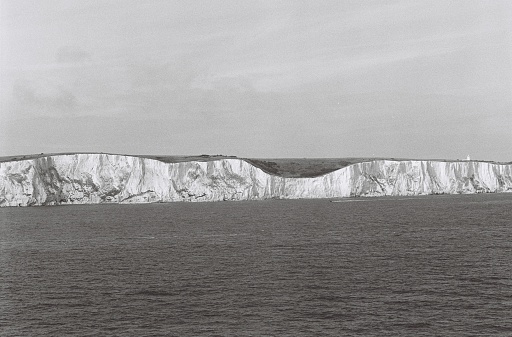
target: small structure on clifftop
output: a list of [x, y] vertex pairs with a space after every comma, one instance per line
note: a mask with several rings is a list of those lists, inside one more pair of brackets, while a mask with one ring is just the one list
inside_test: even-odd
[[469, 161], [471, 160], [470, 156], [468, 153], [466, 160]]

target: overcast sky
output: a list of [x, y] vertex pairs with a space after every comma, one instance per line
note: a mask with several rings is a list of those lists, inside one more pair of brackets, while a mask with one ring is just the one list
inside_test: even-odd
[[245, 157], [353, 157], [464, 158], [469, 153], [474, 159], [512, 161], [512, 1], [433, 0], [377, 1], [354, 0], [322, 1], [142, 1], [0, 0], [0, 155], [27, 154], [45, 152], [91, 151], [136, 154], [221, 154]]

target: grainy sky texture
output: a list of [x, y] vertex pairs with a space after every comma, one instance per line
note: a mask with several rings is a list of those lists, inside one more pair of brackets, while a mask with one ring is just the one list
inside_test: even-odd
[[26, 154], [45, 152], [90, 151], [136, 154], [221, 154], [248, 157], [355, 157], [464, 158], [469, 153], [474, 159], [512, 161], [512, 1], [435, 0], [373, 1], [356, 0], [320, 1], [144, 1], [0, 0], [0, 155]]

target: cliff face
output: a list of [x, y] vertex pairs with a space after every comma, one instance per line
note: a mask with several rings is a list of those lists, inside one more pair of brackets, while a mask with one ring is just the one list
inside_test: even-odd
[[324, 198], [357, 196], [410, 195], [494, 192], [512, 192], [512, 165], [481, 162], [401, 161], [380, 160], [355, 164], [321, 176], [312, 178], [285, 178], [268, 174], [241, 159], [224, 159], [206, 162], [165, 163], [157, 160], [130, 156], [101, 154], [76, 154], [72, 155], [59, 155], [26, 160], [0, 163], [0, 206], [17, 206], [59, 204], [102, 203], [106, 202], [127, 203], [185, 201], [255, 200], [274, 198], [292, 199], [297, 198]]

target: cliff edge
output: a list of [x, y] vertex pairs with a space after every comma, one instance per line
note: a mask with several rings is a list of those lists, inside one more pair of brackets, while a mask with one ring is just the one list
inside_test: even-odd
[[393, 195], [402, 196], [438, 194], [512, 192], [512, 163], [504, 164], [474, 161], [390, 160], [381, 159], [352, 163], [346, 161], [346, 166], [320, 176], [308, 177], [289, 177], [272, 174], [247, 160], [230, 157], [210, 158], [203, 160], [168, 162], [148, 157], [90, 153], [41, 156], [25, 159], [0, 162], [0, 206], [17, 206], [102, 203], [132, 203], [186, 201], [257, 200], [269, 199], [326, 198]]

